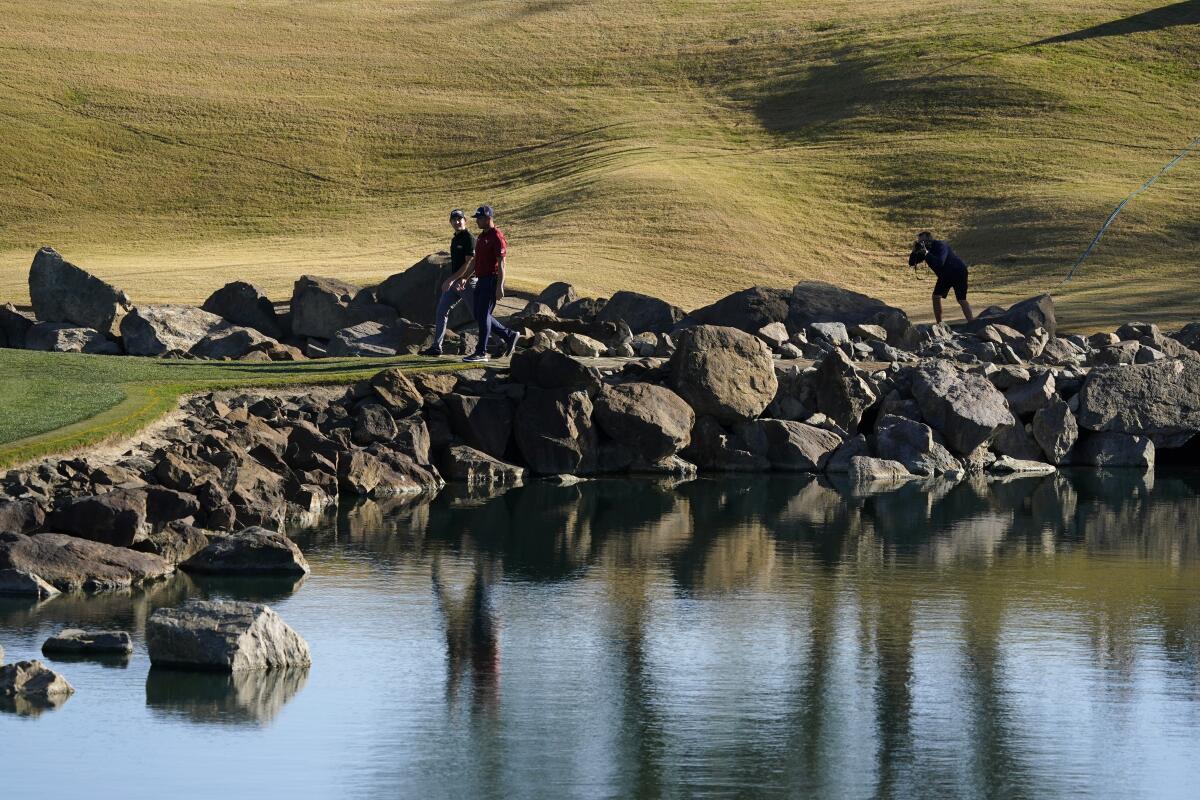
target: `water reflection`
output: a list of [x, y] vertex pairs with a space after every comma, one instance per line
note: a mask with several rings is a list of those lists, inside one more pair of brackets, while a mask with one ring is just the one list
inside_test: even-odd
[[464, 678], [468, 678], [474, 710], [495, 713], [499, 704], [500, 659], [498, 625], [489, 595], [495, 576], [494, 565], [479, 556], [464, 588], [458, 593], [445, 581], [439, 560], [435, 557], [430, 574], [437, 608], [444, 621], [447, 660], [446, 699], [452, 705], [458, 701]]
[[62, 694], [42, 697], [17, 696], [13, 697], [0, 696], [0, 714], [12, 714], [23, 717], [38, 717], [46, 712], [56, 710], [62, 707], [71, 696]]
[[230, 674], [153, 668], [148, 673], [145, 688], [147, 707], [158, 713], [200, 724], [233, 725], [265, 725], [271, 722], [285, 705], [303, 688], [308, 676], [308, 668], [279, 669], [235, 672]]

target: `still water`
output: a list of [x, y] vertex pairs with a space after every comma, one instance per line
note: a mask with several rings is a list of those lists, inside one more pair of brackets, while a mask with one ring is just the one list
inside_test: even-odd
[[[357, 507], [322, 528], [295, 534], [314, 570], [303, 582], [219, 581], [177, 577], [142, 593], [55, 598], [38, 606], [0, 599], [0, 640], [9, 661], [39, 656], [40, 643], [64, 625], [130, 629], [138, 650], [127, 662], [53, 661], [78, 691], [59, 708], [0, 711], [0, 794], [4, 797], [572, 798], [595, 797], [1195, 798], [1200, 795], [1200, 472], [1083, 473], [998, 483], [916, 486], [868, 497], [809, 477], [701, 480], [675, 485], [627, 480], [597, 481], [566, 487], [541, 483], [486, 498], [450, 489], [425, 504]], [[152, 609], [198, 596], [266, 601], [309, 641], [315, 658], [311, 670], [229, 677], [150, 670], [141, 637]]]

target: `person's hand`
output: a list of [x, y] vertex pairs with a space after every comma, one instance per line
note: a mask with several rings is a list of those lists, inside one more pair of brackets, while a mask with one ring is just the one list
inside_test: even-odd
[[447, 278], [443, 283], [441, 288], [442, 292], [446, 292], [450, 290], [453, 280], [452, 278]]
[[498, 302], [504, 298], [504, 288], [501, 283], [497, 283], [495, 294], [495, 298], [497, 302]]

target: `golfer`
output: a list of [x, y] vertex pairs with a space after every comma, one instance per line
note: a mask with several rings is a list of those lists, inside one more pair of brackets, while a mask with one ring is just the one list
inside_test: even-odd
[[927, 264], [937, 277], [932, 296], [932, 305], [936, 322], [941, 323], [943, 318], [942, 301], [952, 289], [968, 323], [973, 320], [973, 312], [967, 299], [968, 283], [968, 269], [964, 261], [958, 257], [945, 241], [934, 239], [929, 231], [922, 231], [918, 235], [909, 258], [909, 265], [914, 266], [923, 261]]
[[507, 250], [507, 242], [502, 232], [495, 225], [493, 208], [485, 205], [479, 207], [473, 216], [481, 232], [476, 240], [474, 255], [463, 270], [473, 271], [478, 280], [474, 292], [474, 315], [479, 327], [479, 339], [476, 352], [464, 358], [464, 362], [484, 362], [489, 360], [487, 349], [490, 336], [494, 334], [504, 341], [503, 357], [511, 356], [517, 346], [519, 334], [501, 325], [492, 315], [496, 303], [504, 297], [505, 265]]
[[461, 299], [474, 314], [474, 289], [477, 281], [467, 268], [474, 253], [475, 245], [475, 237], [467, 228], [465, 214], [461, 209], [455, 209], [450, 212], [449, 222], [454, 232], [450, 246], [452, 274], [442, 285], [435, 312], [435, 329], [433, 344], [421, 352], [422, 356], [440, 356], [450, 313]]

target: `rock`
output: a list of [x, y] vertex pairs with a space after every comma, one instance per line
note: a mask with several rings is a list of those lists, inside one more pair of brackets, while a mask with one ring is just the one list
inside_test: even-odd
[[991, 447], [994, 452], [1001, 455], [1007, 455], [1020, 460], [1038, 460], [1044, 457], [1044, 452], [1041, 447], [1026, 429], [1025, 425], [1019, 422], [1000, 431], [992, 442]]
[[870, 450], [866, 437], [860, 434], [847, 438], [829, 458], [825, 465], [825, 472], [830, 473], [844, 473], [848, 471], [851, 459], [857, 456], [870, 456]]
[[32, 306], [38, 320], [45, 322], [66, 322], [78, 327], [94, 329], [105, 335], [116, 336], [122, 318], [133, 305], [125, 293], [65, 260], [52, 248], [44, 247], [36, 254], [29, 275], [29, 289]]
[[515, 413], [512, 403], [504, 398], [471, 396], [454, 393], [446, 396], [444, 400], [452, 431], [468, 445], [496, 459], [503, 459], [507, 452], [512, 433]]
[[555, 311], [552, 307], [541, 302], [534, 300], [529, 302], [514, 316], [519, 317], [532, 316], [542, 318], [547, 318], [556, 316]]
[[235, 325], [247, 327], [255, 330], [267, 337], [278, 340], [284, 337], [285, 333], [273, 304], [258, 287], [244, 281], [236, 281], [227, 284], [210, 295], [202, 306], [202, 310], [214, 314]]
[[915, 476], [906, 469], [904, 465], [898, 462], [885, 459], [862, 456], [856, 456], [850, 459], [847, 475], [851, 484], [860, 486], [880, 483], [889, 484], [895, 484], [912, 480]]
[[210, 540], [207, 532], [188, 524], [176, 522], [168, 525], [161, 530], [149, 534], [147, 538], [134, 544], [131, 549], [156, 555], [172, 565], [177, 565], [191, 557], [208, 546]]
[[357, 286], [332, 278], [305, 275], [295, 282], [291, 302], [291, 326], [293, 335], [328, 339], [347, 326], [347, 308], [359, 290]]
[[74, 693], [74, 689], [63, 677], [47, 667], [38, 660], [22, 661], [0, 667], [0, 698], [54, 704]]
[[[394, 308], [400, 318], [422, 326], [433, 326], [437, 300], [440, 296], [442, 283], [451, 275], [451, 265], [449, 253], [439, 252], [427, 256], [403, 272], [390, 276], [376, 290], [378, 301]], [[471, 323], [473, 318], [465, 303], [457, 303], [451, 311], [448, 327], [455, 328]]]
[[693, 311], [684, 318], [680, 326], [711, 325], [734, 328], [749, 333], [755, 333], [774, 323], [785, 323], [788, 317], [791, 294], [788, 290], [756, 286], [729, 295], [708, 306]]
[[160, 486], [148, 486], [144, 489], [146, 500], [146, 522], [152, 530], [161, 529], [168, 523], [189, 518], [193, 520], [201, 513], [201, 505], [195, 496]]
[[658, 333], [668, 332], [685, 316], [682, 310], [660, 299], [630, 291], [617, 291], [597, 315], [596, 320], [603, 322], [614, 322], [623, 321], [628, 325], [631, 332], [635, 334], [648, 331]]
[[515, 435], [517, 444], [526, 463], [533, 472], [544, 475], [565, 473], [572, 474], [588, 474], [595, 469], [596, 439], [591, 417], [594, 406], [586, 392], [567, 389], [539, 389], [531, 386], [517, 409], [515, 420]]
[[806, 329], [809, 341], [814, 342], [825, 342], [833, 346], [848, 345], [852, 342], [846, 325], [841, 322], [819, 322], [808, 325]]
[[982, 313], [972, 322], [966, 325], [965, 329], [972, 332], [977, 332], [987, 325], [995, 323], [1006, 325], [1024, 334], [1029, 335], [1039, 328], [1044, 329], [1052, 340], [1056, 335], [1056, 322], [1054, 304], [1050, 294], [1043, 294], [1017, 303], [1005, 310], [988, 313], [989, 309]]
[[829, 459], [842, 443], [842, 437], [831, 431], [801, 422], [778, 420], [756, 420], [745, 425], [754, 429], [766, 439], [765, 453], [773, 469], [785, 471], [818, 472], [823, 471]]
[[127, 547], [146, 536], [149, 532], [147, 521], [147, 497], [144, 491], [117, 489], [101, 495], [63, 498], [59, 507], [47, 516], [46, 525], [49, 530], [70, 534], [77, 537], [120, 547]]
[[191, 601], [177, 608], [159, 608], [147, 621], [145, 630], [150, 659], [153, 666], [201, 669], [232, 672], [306, 666], [312, 664], [308, 644], [268, 606], [244, 602], [220, 601]]
[[254, 351], [262, 350], [278, 343], [252, 327], [231, 326], [207, 335], [193, 346], [189, 352], [193, 355], [207, 359], [239, 359]]
[[1142, 364], [1153, 363], [1165, 359], [1166, 355], [1162, 352], [1154, 348], [1140, 345], [1135, 353], [1134, 360], [1134, 364]]
[[874, 404], [877, 398], [872, 388], [858, 373], [851, 362], [838, 350], [832, 350], [818, 363], [815, 377], [816, 395], [816, 407], [850, 434], [857, 433], [859, 424], [865, 411]]
[[571, 355], [580, 357], [595, 358], [603, 355], [608, 348], [601, 342], [581, 334], [570, 333], [565, 337], [563, 344], [564, 350]]
[[121, 347], [97, 330], [74, 326], [69, 323], [40, 322], [31, 326], [25, 335], [24, 345], [26, 349], [49, 352], [68, 352], [111, 355], [121, 354]]
[[565, 388], [595, 391], [600, 385], [599, 372], [564, 354], [553, 350], [519, 350], [510, 360], [510, 373], [513, 381], [546, 389], [556, 389]]
[[424, 403], [422, 392], [401, 367], [393, 367], [381, 371], [371, 378], [369, 385], [379, 400], [397, 416], [404, 417], [419, 411]]
[[1066, 402], [1055, 396], [1053, 400], [1035, 414], [1032, 427], [1033, 436], [1051, 464], [1064, 464], [1068, 454], [1078, 439], [1079, 429], [1075, 418]]
[[1200, 363], [1190, 360], [1165, 360], [1151, 364], [1091, 370], [1079, 393], [1078, 425], [1089, 430], [1144, 435], [1160, 441], [1183, 434], [1192, 434], [1200, 430]]
[[20, 533], [31, 532], [41, 527], [44, 523], [45, 515], [41, 507], [35, 502], [31, 500], [0, 500], [0, 532], [11, 532]]
[[899, 345], [907, 350], [919, 351], [932, 344], [949, 341], [953, 336], [952, 330], [944, 323], [926, 324], [911, 325], [901, 338]]
[[1033, 460], [1021, 460], [1006, 456], [1001, 456], [988, 467], [988, 471], [994, 474], [1004, 475], [1017, 474], [1042, 475], [1053, 473], [1057, 470], [1053, 465]]
[[607, 301], [602, 298], [588, 298], [584, 297], [567, 303], [558, 312], [558, 318], [563, 319], [574, 319], [586, 322], [591, 322], [595, 320]]
[[43, 599], [59, 594], [59, 591], [36, 574], [16, 569], [5, 568], [0, 570], [0, 596], [13, 596], [32, 597]]
[[752, 335], [732, 328], [704, 325], [682, 331], [677, 351], [670, 361], [671, 387], [692, 406], [698, 416], [710, 415], [717, 420], [730, 423], [752, 419], [758, 416], [774, 398], [778, 387], [772, 356], [766, 345]]
[[345, 323], [348, 328], [364, 322], [376, 322], [385, 327], [395, 326], [401, 317], [392, 306], [379, 302], [376, 290], [371, 288], [363, 288], [357, 292], [346, 309]]
[[935, 440], [932, 429], [925, 424], [901, 417], [885, 417], [878, 420], [875, 441], [876, 454], [881, 458], [900, 462], [911, 473], [924, 476], [931, 476], [960, 469], [962, 464]]
[[1101, 467], [1126, 467], [1146, 469], [1153, 469], [1155, 460], [1155, 446], [1149, 437], [1117, 433], [1097, 433], [1082, 437], [1070, 456], [1073, 464]]
[[351, 431], [351, 438], [357, 445], [366, 446], [376, 442], [391, 442], [397, 434], [397, 426], [390, 413], [382, 406], [376, 403], [368, 403], [360, 408], [354, 419]]
[[73, 656], [96, 655], [128, 655], [133, 653], [132, 640], [128, 632], [111, 630], [103, 631], [68, 628], [47, 639], [42, 648], [42, 653], [48, 656], [58, 655]]
[[1049, 340], [1036, 359], [1036, 363], [1061, 366], [1070, 366], [1081, 363], [1085, 354], [1083, 350], [1066, 338], [1056, 337]]
[[[1185, 347], [1193, 351], [1200, 352], [1200, 322], [1192, 322], [1184, 326], [1181, 330], [1170, 335], [1171, 338], [1177, 341]], [[3, 326], [2, 316], [0, 316], [0, 327]]]
[[1093, 365], [1098, 366], [1130, 365], [1134, 363], [1138, 353], [1142, 348], [1139, 342], [1133, 341], [1127, 341], [1100, 348], [1092, 356], [1091, 361]]
[[14, 569], [35, 574], [61, 591], [87, 590], [92, 591], [126, 588], [169, 575], [175, 568], [157, 556], [57, 533], [44, 533], [33, 536], [18, 534], [0, 534], [0, 569]]
[[383, 357], [414, 353], [427, 346], [432, 339], [430, 329], [401, 320], [396, 325], [386, 326], [378, 322], [369, 321], [337, 330], [329, 342], [326, 353], [331, 357]]
[[753, 443], [746, 441], [740, 434], [728, 432], [713, 416], [698, 417], [692, 432], [690, 444], [680, 455], [703, 469], [730, 472], [759, 472], [768, 470], [771, 466], [764, 452], [751, 450], [755, 446], [766, 447], [765, 436], [756, 436], [757, 441]]
[[664, 387], [642, 382], [636, 382], [607, 387], [595, 399], [594, 417], [601, 430], [611, 438], [628, 448], [643, 462], [657, 462], [672, 456], [689, 444], [695, 417], [693, 410], [679, 395]]
[[969, 454], [982, 444], [990, 442], [1003, 427], [1016, 424], [1004, 396], [987, 380], [981, 376], [958, 371], [945, 362], [935, 362], [922, 365], [914, 372], [913, 392], [925, 420], [945, 437], [951, 449], [962, 455]]
[[276, 574], [301, 575], [310, 573], [310, 567], [297, 545], [284, 535], [258, 527], [251, 527], [215, 540], [202, 550], [179, 565], [181, 569], [188, 572], [231, 575]]
[[1011, 410], [1014, 415], [1027, 418], [1051, 402], [1052, 398], [1056, 397], [1056, 390], [1054, 374], [1050, 371], [1046, 371], [1032, 378], [1026, 383], [1009, 389], [1005, 394]]
[[26, 349], [26, 335], [35, 322], [30, 316], [20, 311], [11, 303], [0, 305], [0, 347], [16, 349]]
[[555, 312], [561, 310], [564, 306], [577, 300], [578, 296], [573, 286], [565, 282], [554, 282], [541, 291], [533, 302], [544, 304]]
[[201, 483], [208, 482], [219, 483], [222, 475], [218, 469], [207, 463], [187, 461], [175, 453], [168, 451], [163, 453], [150, 474], [153, 480], [168, 488], [183, 492], [193, 492]]
[[814, 323], [827, 322], [840, 322], [845, 324], [874, 323], [877, 315], [885, 315], [895, 319], [906, 318], [903, 312], [869, 296], [846, 290], [831, 284], [819, 281], [803, 281], [796, 284], [791, 293], [787, 323], [789, 330], [796, 331]]
[[1157, 344], [1162, 337], [1158, 326], [1151, 323], [1133, 322], [1123, 324], [1116, 330], [1115, 334], [1120, 341], [1138, 341], [1148, 337], [1151, 341], [1152, 346]]
[[449, 448], [442, 463], [442, 470], [450, 480], [465, 482], [472, 485], [499, 486], [518, 486], [523, 485], [526, 469], [504, 462], [478, 450], [465, 445], [454, 445]]
[[119, 325], [125, 350], [129, 355], [156, 356], [171, 351], [189, 351], [206, 337], [227, 331], [233, 326], [216, 315], [191, 306], [177, 305], [153, 305], [138, 307], [125, 316]]

